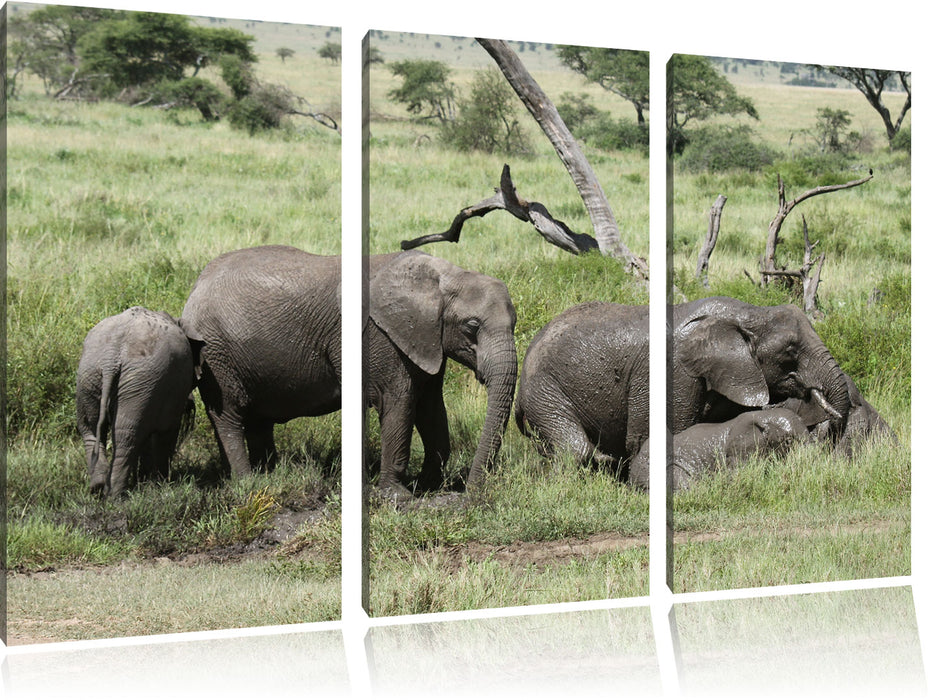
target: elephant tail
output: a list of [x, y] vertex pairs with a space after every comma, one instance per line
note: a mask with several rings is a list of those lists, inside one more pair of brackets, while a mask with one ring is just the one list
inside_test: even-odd
[[521, 434], [527, 437], [532, 437], [531, 433], [530, 433], [528, 424], [526, 421], [523, 409], [519, 401], [517, 401], [515, 405], [514, 417], [517, 427]]
[[196, 409], [194, 397], [190, 392], [186, 400], [176, 444], [176, 450], [180, 447], [182, 443], [189, 434], [194, 429], [196, 414]]
[[96, 463], [107, 442], [107, 434], [108, 426], [113, 429], [114, 419], [114, 413], [116, 405], [116, 395], [119, 377], [119, 368], [117, 371], [105, 370], [102, 376], [101, 392], [98, 423], [95, 432], [95, 445], [93, 453], [94, 463]]

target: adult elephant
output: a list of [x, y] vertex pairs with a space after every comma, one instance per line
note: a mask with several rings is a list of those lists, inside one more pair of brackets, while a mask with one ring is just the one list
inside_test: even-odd
[[[847, 456], [851, 456], [865, 440], [874, 437], [895, 446], [899, 443], [896, 434], [875, 408], [860, 392], [851, 377], [845, 374], [851, 406], [841, 435], [837, 442], [838, 449]], [[810, 398], [804, 399], [795, 398], [784, 401], [781, 405], [796, 412], [805, 423], [814, 437], [820, 440], [828, 438], [832, 427], [830, 417], [817, 402]]]
[[[121, 496], [133, 476], [166, 477], [183, 423], [191, 424], [195, 412], [191, 394], [195, 384], [193, 353], [198, 353], [198, 340], [190, 342], [177, 320], [167, 314], [140, 307], [132, 307], [119, 314], [102, 320], [89, 331], [84, 341], [77, 372], [76, 389], [77, 426], [85, 447], [91, 492], [101, 496]], [[112, 456], [109, 462], [105, 450], [112, 435]]]
[[516, 314], [505, 283], [500, 280], [460, 268], [444, 260], [416, 251], [373, 256], [370, 261], [369, 316], [365, 336], [367, 402], [378, 411], [381, 429], [381, 460], [379, 488], [384, 496], [408, 498], [411, 494], [402, 481], [409, 461], [413, 427], [419, 432], [424, 448], [424, 460], [416, 482], [417, 489], [435, 489], [442, 484], [442, 468], [450, 454], [449, 430], [443, 395], [443, 381], [447, 358], [472, 369], [478, 381], [488, 389], [485, 419], [466, 483], [469, 489], [478, 486], [497, 455], [513, 401], [517, 372], [517, 361], [514, 334]]
[[252, 469], [270, 469], [277, 461], [272, 427], [300, 416], [320, 416], [340, 409], [341, 372], [340, 257], [318, 256], [287, 246], [264, 246], [225, 253], [208, 263], [196, 281], [180, 317], [187, 331], [196, 333], [205, 342], [200, 357], [199, 391], [218, 442], [223, 466], [238, 476], [248, 475]]
[[[670, 312], [671, 347], [667, 425], [674, 435], [703, 420], [717, 422], [751, 408], [761, 408], [791, 397], [812, 399], [829, 417], [831, 434], [840, 433], [851, 406], [845, 376], [800, 309], [792, 306], [759, 307], [726, 297], [714, 297], [673, 306]], [[531, 343], [520, 378], [515, 418], [521, 431], [539, 441], [542, 452], [567, 449], [579, 458], [627, 464], [640, 449], [649, 431], [648, 308], [593, 302], [571, 308], [546, 325]]]
[[[204, 338], [199, 389], [216, 434], [224, 463], [237, 475], [273, 466], [276, 457], [272, 425], [297, 417], [323, 415], [341, 407], [340, 257], [312, 255], [288, 246], [267, 246], [226, 253], [208, 264], [197, 280], [182, 313], [183, 322]], [[427, 451], [420, 482], [436, 487], [441, 481], [441, 466], [449, 454], [447, 420], [442, 399], [442, 380], [447, 356], [473, 369], [489, 391], [489, 408], [468, 483], [477, 484], [485, 467], [495, 458], [509, 413], [516, 377], [516, 357], [513, 339], [514, 311], [503, 283], [417, 251], [371, 257], [370, 313], [363, 339], [366, 356], [367, 398], [380, 414], [382, 451], [380, 487], [387, 495], [411, 496], [402, 484], [413, 426], [419, 430]]]

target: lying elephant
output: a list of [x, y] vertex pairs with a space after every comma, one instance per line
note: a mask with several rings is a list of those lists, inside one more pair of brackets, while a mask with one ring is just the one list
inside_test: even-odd
[[[85, 339], [77, 373], [76, 393], [77, 425], [85, 446], [91, 491], [102, 496], [118, 496], [124, 492], [133, 473], [138, 469], [141, 476], [168, 476], [170, 459], [175, 450], [184, 416], [190, 424], [195, 410], [191, 395], [195, 383], [193, 352], [197, 353], [198, 341], [190, 341], [177, 320], [167, 314], [134, 306], [118, 315], [106, 318], [91, 329]], [[112, 435], [112, 459], [108, 463], [106, 451], [108, 435]]]
[[[785, 453], [795, 441], [809, 439], [809, 432], [805, 423], [794, 411], [785, 408], [776, 407], [760, 410], [746, 411], [734, 418], [720, 423], [699, 423], [671, 437], [671, 451], [666, 463], [671, 474], [673, 489], [686, 488], [695, 480], [721, 466], [733, 468], [757, 453]], [[646, 441], [630, 465], [630, 482], [641, 488], [649, 488], [649, 452]]]
[[[875, 436], [894, 445], [898, 444], [897, 436], [873, 405], [868, 402], [860, 392], [851, 377], [845, 374], [851, 406], [841, 437], [837, 442], [838, 449], [850, 456], [865, 439]], [[815, 438], [820, 440], [829, 437], [831, 425], [828, 415], [815, 403], [809, 399], [787, 399], [781, 405], [796, 412], [805, 423]]]
[[[520, 432], [534, 439], [541, 453], [567, 450], [581, 460], [620, 464], [625, 468], [642, 447], [649, 433], [648, 307], [592, 302], [570, 308], [545, 325], [531, 342], [520, 374], [515, 415]], [[808, 399], [826, 415], [831, 437], [841, 435], [852, 406], [846, 377], [801, 310], [793, 306], [760, 307], [725, 297], [713, 297], [671, 307], [671, 360], [667, 406], [667, 428], [675, 435], [704, 420], [707, 408], [719, 398], [748, 409], [762, 408], [789, 398]]]
[[[298, 417], [323, 415], [340, 409], [341, 394], [340, 257], [313, 255], [288, 246], [265, 246], [226, 253], [209, 263], [196, 281], [181, 318], [204, 342], [199, 390], [217, 438], [223, 462], [237, 476], [274, 465], [276, 457], [272, 426]], [[402, 481], [407, 465], [414, 426], [424, 441], [426, 458], [417, 485], [430, 488], [441, 484], [442, 466], [449, 455], [449, 436], [442, 387], [447, 357], [470, 367], [488, 391], [488, 410], [467, 482], [474, 485], [494, 459], [510, 414], [517, 370], [513, 332], [516, 316], [504, 283], [418, 251], [382, 255], [370, 258], [369, 315], [363, 338], [367, 403], [379, 411], [381, 434], [380, 490], [389, 496], [412, 497]]]

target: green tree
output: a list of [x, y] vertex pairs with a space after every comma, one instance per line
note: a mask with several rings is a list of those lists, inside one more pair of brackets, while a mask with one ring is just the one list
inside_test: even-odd
[[[911, 73], [906, 71], [899, 71], [812, 65], [811, 67], [823, 70], [848, 81], [861, 92], [874, 109], [879, 113], [885, 126], [888, 142], [892, 143], [911, 107]], [[890, 88], [901, 89], [907, 95], [897, 119], [893, 119], [890, 111], [883, 102], [883, 93]]]
[[693, 121], [701, 121], [716, 115], [734, 115], [743, 113], [757, 120], [758, 115], [752, 100], [738, 94], [733, 85], [718, 72], [707, 57], [675, 54], [668, 64], [667, 79], [667, 149], [670, 154], [682, 152], [689, 139], [685, 126]]
[[75, 74], [79, 67], [78, 44], [82, 36], [101, 23], [123, 18], [127, 14], [122, 11], [92, 8], [49, 5], [11, 17], [9, 21], [8, 50], [9, 62], [17, 73], [25, 71], [37, 76], [42, 82], [46, 95], [58, 91]]
[[846, 110], [825, 107], [817, 109], [817, 118], [815, 127], [817, 140], [822, 151], [843, 152], [847, 149], [841, 133], [851, 124], [851, 113]]
[[182, 80], [187, 70], [192, 70], [194, 75], [203, 67], [223, 55], [233, 55], [244, 61], [255, 62], [256, 58], [251, 48], [253, 38], [236, 30], [194, 27], [188, 17], [150, 12], [133, 12], [122, 18], [101, 23], [79, 40], [78, 49], [83, 71], [107, 75], [111, 83], [118, 88], [148, 85], [163, 80]]
[[340, 62], [341, 56], [341, 44], [336, 42], [328, 42], [320, 48], [317, 53], [322, 58], [331, 61], [332, 63], [336, 63]]
[[392, 74], [403, 79], [402, 86], [390, 90], [388, 94], [389, 100], [406, 105], [407, 112], [425, 119], [438, 119], [442, 122], [451, 120], [454, 115], [454, 103], [455, 93], [454, 86], [449, 80], [451, 69], [440, 61], [421, 59], [409, 59], [388, 64]]
[[443, 125], [443, 141], [462, 151], [478, 150], [487, 153], [519, 154], [529, 151], [526, 137], [520, 126], [517, 116], [515, 95], [499, 70], [490, 67], [476, 73], [470, 86], [469, 99], [458, 101], [457, 117]]
[[281, 47], [276, 50], [276, 55], [281, 58], [281, 62], [285, 63], [286, 58], [290, 58], [296, 53], [293, 49], [286, 47]]
[[603, 48], [561, 45], [556, 49], [563, 64], [592, 82], [630, 102], [635, 107], [638, 125], [645, 124], [644, 111], [649, 108], [649, 53], [642, 51], [609, 49]]
[[366, 53], [364, 59], [364, 67], [371, 65], [381, 64], [384, 63], [384, 58], [381, 54], [378, 48], [372, 45], [368, 44]]

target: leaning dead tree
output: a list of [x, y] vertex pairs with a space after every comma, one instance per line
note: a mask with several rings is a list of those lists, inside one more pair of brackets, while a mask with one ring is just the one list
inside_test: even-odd
[[505, 164], [502, 170], [499, 187], [495, 189], [495, 195], [476, 204], [462, 209], [456, 216], [448, 230], [440, 233], [426, 235], [415, 239], [402, 241], [401, 246], [404, 250], [430, 243], [444, 241], [458, 243], [464, 222], [472, 217], [482, 217], [494, 210], [505, 210], [521, 220], [532, 223], [535, 229], [550, 243], [572, 254], [576, 254], [599, 249], [599, 244], [592, 236], [574, 232], [564, 223], [552, 217], [545, 206], [538, 202], [530, 202], [519, 197], [511, 178], [509, 165]]
[[727, 196], [719, 194], [709, 213], [709, 223], [707, 233], [698, 257], [695, 275], [702, 283], [705, 288], [709, 288], [708, 276], [707, 272], [711, 255], [714, 250], [720, 228], [721, 213], [727, 200]]
[[492, 57], [511, 86], [549, 139], [573, 180], [581, 196], [592, 223], [598, 247], [602, 254], [612, 256], [625, 261], [635, 274], [644, 279], [649, 279], [649, 271], [646, 261], [632, 253], [621, 241], [619, 229], [606, 197], [591, 167], [571, 133], [559, 115], [556, 107], [526, 69], [513, 50], [503, 41], [478, 38], [478, 42]]

